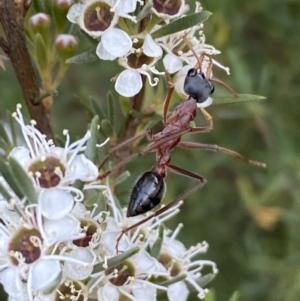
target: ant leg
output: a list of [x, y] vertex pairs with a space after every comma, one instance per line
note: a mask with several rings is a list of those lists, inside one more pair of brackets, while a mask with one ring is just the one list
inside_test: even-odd
[[211, 115], [203, 108], [200, 108], [201, 112], [206, 120], [208, 124], [207, 126], [203, 127], [194, 127], [190, 128], [188, 132], [193, 133], [207, 133], [212, 131], [213, 129], [213, 119]]
[[218, 82], [218, 83], [222, 85], [231, 93], [236, 97], [238, 98], [239, 97], [236, 91], [235, 91], [228, 85], [218, 78], [213, 76], [209, 79], [212, 81]]
[[98, 168], [99, 172], [101, 169], [105, 164], [111, 156], [112, 155], [118, 150], [127, 145], [135, 141], [136, 140], [141, 139], [146, 136], [149, 135], [148, 131], [146, 131], [142, 133], [121, 143], [113, 148], [111, 150], [106, 156], [101, 163]]
[[211, 115], [203, 108], [199, 108], [201, 109], [201, 113], [205, 116], [204, 117], [206, 120], [208, 124], [207, 130], [209, 131], [209, 132], [213, 130], [213, 119]]
[[166, 205], [162, 207], [152, 214], [136, 223], [122, 230], [116, 241], [116, 249], [118, 253], [118, 246], [121, 239], [124, 234], [141, 225], [153, 218], [160, 215], [165, 212], [172, 207], [173, 207], [177, 204], [182, 200], [185, 199], [196, 191], [204, 186], [206, 182], [206, 179], [201, 176], [196, 174], [189, 171], [173, 165], [167, 165], [167, 167], [170, 171], [189, 177], [193, 178], [199, 181], [198, 183], [180, 195], [172, 201]]
[[199, 58], [199, 56], [194, 49], [192, 45], [188, 39], [187, 34], [183, 36], [183, 39], [186, 44], [190, 49], [197, 60], [197, 63], [194, 68], [198, 70], [198, 69], [202, 70], [201, 69], [202, 62], [205, 56], [205, 53], [202, 53]]
[[209, 125], [205, 127], [195, 127], [182, 130], [174, 134], [169, 135], [155, 140], [155, 135], [153, 135], [151, 130], [148, 130], [145, 132], [124, 142], [112, 149], [102, 162], [99, 167], [99, 172], [101, 169], [108, 160], [113, 153], [119, 149], [127, 144], [132, 142], [145, 136], [150, 140], [154, 141], [139, 152], [128, 157], [117, 164], [109, 170], [98, 176], [97, 180], [103, 179], [109, 175], [112, 172], [123, 166], [136, 158], [146, 154], [150, 152], [156, 151], [158, 147], [164, 143], [169, 141], [180, 137], [186, 133], [199, 133], [199, 132], [203, 133], [210, 132], [213, 128], [213, 123], [212, 116], [203, 108], [201, 108], [201, 112], [202, 112], [206, 120], [208, 121]]
[[231, 93], [236, 97], [238, 97], [238, 95], [236, 91], [235, 91], [228, 85], [224, 82], [218, 78], [213, 76], [212, 73], [213, 62], [211, 58], [208, 56], [210, 62], [209, 63], [208, 68], [206, 73], [207, 77], [208, 78], [212, 81], [218, 82], [218, 83], [222, 85]]
[[168, 92], [166, 97], [164, 101], [163, 108], [163, 123], [166, 124], [167, 115], [171, 98], [174, 88], [173, 84], [171, 82], [170, 76], [167, 72], [168, 86]]
[[150, 152], [156, 151], [158, 147], [164, 143], [182, 136], [184, 134], [190, 132], [192, 128], [188, 128], [188, 129], [181, 131], [178, 132], [174, 134], [160, 138], [156, 141], [154, 137], [156, 135], [153, 135], [151, 130], [149, 130], [142, 134], [126, 141], [121, 145], [119, 145], [112, 149], [112, 151], [107, 155], [102, 163], [101, 162], [100, 168], [105, 164], [110, 156], [118, 149], [125, 145], [129, 140], [132, 142], [132, 140], [143, 137], [142, 136], [142, 135], [146, 135], [148, 139], [154, 141], [138, 152], [126, 158], [117, 164], [115, 165], [110, 169], [103, 173], [98, 175], [97, 180], [101, 180], [105, 178], [115, 170], [117, 170], [122, 167], [126, 164], [133, 160]]
[[212, 144], [207, 144], [188, 142], [181, 142], [177, 145], [180, 147], [192, 149], [201, 149], [211, 151], [219, 151], [228, 154], [237, 158], [248, 162], [249, 164], [265, 168], [266, 166], [266, 164], [261, 162], [248, 159], [243, 156], [239, 153], [235, 151]]

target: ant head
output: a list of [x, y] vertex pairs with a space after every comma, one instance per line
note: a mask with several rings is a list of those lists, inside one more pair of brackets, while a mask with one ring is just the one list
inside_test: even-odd
[[212, 83], [206, 77], [201, 71], [199, 73], [196, 68], [191, 68], [187, 73], [184, 84], [184, 92], [190, 96], [194, 98], [195, 98], [197, 103], [202, 104], [202, 106], [207, 106], [210, 104], [206, 104], [206, 102], [209, 98], [209, 97], [214, 91], [214, 87]]

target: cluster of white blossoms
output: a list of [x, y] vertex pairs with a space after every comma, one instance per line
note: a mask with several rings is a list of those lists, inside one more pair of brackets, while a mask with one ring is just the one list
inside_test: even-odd
[[[81, 29], [94, 38], [100, 39], [96, 51], [98, 57], [103, 60], [113, 60], [118, 59], [118, 63], [125, 69], [116, 76], [115, 89], [121, 96], [131, 97], [139, 93], [143, 86], [142, 75], [146, 76], [150, 85], [155, 86], [159, 81], [158, 77], [151, 78], [153, 73], [155, 77], [166, 73], [173, 75], [179, 72], [178, 76], [174, 76], [173, 83], [177, 92], [184, 94], [182, 87], [187, 70], [195, 66], [197, 59], [191, 49], [186, 44], [183, 37], [187, 39], [190, 45], [200, 57], [201, 54], [213, 55], [221, 53], [212, 46], [205, 44], [205, 37], [202, 30], [204, 24], [198, 24], [187, 29], [161, 38], [152, 38], [153, 33], [173, 21], [182, 17], [190, 9], [184, 0], [171, 0], [167, 1], [153, 0], [149, 1], [135, 0], [84, 0], [71, 6], [67, 16], [68, 20], [79, 25]], [[161, 71], [157, 70], [156, 65], [161, 59], [165, 68]], [[199, 12], [203, 9], [197, 1], [195, 12]], [[228, 73], [229, 70], [213, 60], [213, 62]], [[150, 3], [148, 12], [143, 15], [143, 10]]]
[[[188, 249], [176, 238], [182, 225], [173, 232], [164, 228], [162, 223], [177, 214], [180, 204], [170, 209], [160, 216], [147, 222], [124, 234], [117, 245], [122, 230], [143, 218], [141, 217], [127, 218], [125, 210], [119, 208], [106, 179], [105, 183], [97, 182], [98, 170], [96, 165], [83, 154], [91, 132], [72, 144], [67, 131], [63, 132], [66, 138], [65, 147], [57, 147], [36, 129], [33, 122], [26, 126], [18, 104], [14, 117], [21, 127], [26, 145], [14, 148], [8, 156], [7, 171], [11, 167], [10, 163], [12, 159], [20, 165], [31, 184], [27, 188], [24, 181], [16, 182], [17, 188], [8, 181], [7, 174], [0, 178], [1, 191], [0, 198], [0, 281], [9, 297], [9, 301], [38, 301], [75, 300], [82, 301], [89, 300], [108, 301], [127, 300], [140, 301], [167, 299], [171, 301], [185, 301], [190, 291], [197, 291], [199, 298], [204, 298], [207, 290], [202, 288], [217, 270], [215, 262], [193, 258], [207, 251], [208, 245], [204, 242]], [[107, 212], [98, 210], [96, 202], [89, 211], [85, 204], [91, 192], [105, 196]], [[36, 197], [28, 197], [20, 194], [19, 190], [24, 191], [32, 187]], [[205, 265], [212, 269], [212, 274], [202, 276], [201, 271]], [[80, 180], [82, 185], [76, 185], [76, 180]]]

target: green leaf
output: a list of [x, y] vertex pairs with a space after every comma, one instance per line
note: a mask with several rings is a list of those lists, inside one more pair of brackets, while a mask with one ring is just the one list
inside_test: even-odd
[[[216, 275], [212, 273], [208, 274], [207, 274], [203, 276], [202, 277], [195, 280], [197, 284], [201, 287], [204, 287], [216, 277]], [[192, 292], [196, 291], [195, 287], [191, 285], [191, 284], [187, 282], [188, 283], [186, 283], [189, 288], [189, 291]]]
[[[140, 247], [136, 246], [121, 254], [107, 260], [107, 264], [108, 268], [112, 268], [119, 265], [120, 264], [125, 260], [131, 257], [140, 251]], [[97, 273], [105, 270], [107, 268], [105, 267], [104, 266], [105, 262], [101, 262], [101, 263], [95, 265], [93, 271], [93, 273]]]
[[261, 100], [265, 100], [266, 98], [266, 97], [258, 95], [246, 94], [238, 94], [238, 97], [233, 96], [235, 95], [218, 96], [214, 96], [213, 99], [213, 103], [214, 105], [227, 104], [237, 103], [253, 101]]
[[5, 153], [9, 153], [8, 149], [9, 149], [8, 145], [2, 140], [0, 138], [0, 149], [4, 150]]
[[106, 119], [105, 114], [100, 104], [99, 105], [99, 100], [97, 100], [90, 96], [89, 98], [91, 102], [93, 110], [94, 110], [94, 115], [98, 115], [100, 119], [101, 120]]
[[120, 96], [119, 101], [120, 107], [122, 112], [124, 116], [127, 116], [128, 115], [130, 110], [131, 110], [130, 106], [130, 102], [129, 99], [122, 96]]
[[140, 112], [133, 109], [128, 113], [134, 118], [140, 120], [142, 120], [143, 116], [144, 116], [143, 113]]
[[153, 6], [153, 2], [151, 1], [147, 1], [145, 5], [144, 5], [142, 9], [139, 13], [136, 20], [138, 21], [136, 22], [139, 22], [144, 18], [150, 13], [151, 9]]
[[80, 54], [74, 56], [70, 58], [65, 61], [66, 64], [80, 64], [89, 63], [94, 61], [99, 60], [99, 58], [96, 54], [96, 49], [91, 49], [91, 50], [84, 52]]
[[206, 301], [215, 301], [217, 300], [216, 295], [214, 291], [215, 290], [210, 289], [208, 293], [207, 295], [206, 293], [205, 300]]
[[87, 158], [93, 162], [95, 161], [96, 153], [97, 136], [98, 130], [99, 116], [97, 115], [95, 115], [92, 120], [91, 123], [90, 127], [91, 137], [87, 142], [86, 146], [85, 155]]
[[236, 293], [235, 291], [229, 300], [230, 301], [238, 301], [240, 298], [239, 299], [240, 295], [236, 290]]
[[12, 116], [11, 112], [7, 111], [7, 117], [9, 121], [11, 135], [12, 137], [12, 145], [15, 146], [17, 145], [17, 137], [15, 125], [15, 120]]
[[197, 284], [201, 286], [202, 287], [206, 286], [207, 284], [213, 280], [216, 276], [216, 274], [210, 273], [208, 274], [207, 274], [198, 279], [197, 278], [197, 282], [196, 280]]
[[85, 182], [84, 184], [84, 182], [80, 180], [76, 180], [73, 185], [73, 187], [79, 189], [79, 190], [83, 190]]
[[114, 135], [114, 131], [112, 126], [110, 122], [108, 121], [110, 120], [104, 119], [103, 120], [102, 119], [100, 123], [101, 127], [101, 130], [106, 137], [112, 137]]
[[106, 209], [106, 200], [102, 192], [97, 191], [95, 194], [89, 197], [85, 198], [84, 204], [86, 207], [91, 209], [94, 208], [95, 205], [97, 205], [97, 210], [94, 212], [95, 216], [98, 212], [105, 211]]
[[127, 171], [125, 171], [122, 173], [115, 179], [114, 184], [116, 186], [123, 182], [130, 176], [130, 172], [126, 170]]
[[4, 188], [4, 186], [0, 181], [0, 195], [1, 195], [9, 202], [12, 197], [8, 191], [7, 190], [5, 186]]
[[111, 91], [108, 91], [107, 95], [108, 103], [108, 117], [110, 122], [112, 126], [113, 128], [114, 126], [115, 110], [115, 101], [113, 95]]
[[48, 64], [47, 55], [47, 51], [44, 39], [40, 33], [38, 33], [35, 38], [36, 50], [36, 54], [37, 60], [40, 70], [44, 71], [44, 73], [47, 69]]
[[8, 147], [11, 146], [11, 143], [6, 131], [2, 123], [0, 123], [0, 138], [2, 138], [5, 143]]
[[179, 275], [178, 275], [174, 277], [163, 282], [159, 283], [159, 285], [164, 286], [168, 286], [175, 283], [179, 282], [183, 280], [187, 277], [187, 274], [181, 274]]
[[1, 174], [11, 188], [14, 192], [20, 199], [23, 198], [24, 195], [18, 185], [15, 178], [14, 177], [10, 167], [8, 163], [6, 162], [1, 158], [0, 159], [0, 170]]
[[57, 95], [59, 94], [57, 90], [50, 90], [46, 92], [41, 94], [34, 102], [34, 104], [38, 104], [42, 102], [43, 100], [44, 99], [50, 96], [53, 97], [59, 96]]
[[23, 194], [23, 195], [27, 197], [28, 201], [32, 204], [37, 203], [37, 194], [34, 187], [32, 180], [31, 180], [26, 172], [13, 157], [9, 157], [8, 161], [9, 161], [10, 168], [16, 182]]
[[202, 11], [200, 12], [195, 13], [188, 15], [187, 15], [172, 22], [162, 27], [156, 31], [152, 33], [152, 38], [155, 39], [159, 38], [179, 32], [189, 28], [205, 21], [211, 14], [210, 12], [206, 11]]
[[150, 255], [155, 258], [158, 258], [159, 255], [162, 247], [164, 234], [164, 226], [162, 223], [159, 228], [158, 238], [157, 239], [154, 243], [151, 249], [150, 250]]

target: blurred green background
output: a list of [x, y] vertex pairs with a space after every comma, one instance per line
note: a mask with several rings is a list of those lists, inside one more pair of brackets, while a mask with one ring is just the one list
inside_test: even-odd
[[[300, 104], [300, 1], [269, 1], [207, 0], [201, 2], [204, 9], [214, 13], [205, 24], [204, 31], [208, 42], [223, 52], [215, 59], [231, 69], [230, 77], [216, 67], [213, 74], [231, 85], [237, 92], [265, 95], [267, 100], [245, 104], [223, 105], [213, 106], [207, 109], [214, 119], [214, 132], [207, 134], [186, 136], [183, 140], [216, 144], [238, 151], [248, 158], [265, 162], [267, 169], [255, 167], [224, 154], [184, 149], [175, 150], [172, 154], [172, 163], [202, 175], [208, 179], [207, 185], [185, 201], [180, 213], [167, 225], [173, 229], [179, 222], [185, 223], [179, 238], [188, 246], [206, 240], [210, 245], [209, 252], [201, 257], [216, 261], [220, 272], [209, 286], [214, 292], [210, 300], [228, 300], [235, 290], [239, 291], [241, 300], [300, 301], [300, 138]], [[121, 69], [113, 62], [97, 62], [81, 66], [72, 65], [59, 88], [59, 95], [54, 99], [52, 122], [55, 132], [60, 134], [63, 128], [68, 128], [74, 140], [85, 133], [89, 119], [78, 100], [78, 95], [82, 100], [91, 95], [106, 107], [106, 96], [108, 85], [117, 98], [110, 80]], [[1, 120], [7, 110], [13, 111], [17, 102], [23, 102], [21, 92], [9, 62], [6, 71], [0, 70], [0, 100]], [[155, 161], [154, 155], [150, 154], [127, 165], [132, 175], [117, 191], [119, 200], [125, 205], [132, 185], [138, 175], [150, 168]], [[168, 202], [194, 184], [193, 180], [183, 178], [179, 175], [169, 174], [167, 178], [168, 191], [164, 202]], [[92, 48], [90, 41], [77, 31], [83, 41], [78, 52]], [[216, 84], [216, 92], [223, 95], [229, 93]], [[197, 125], [204, 125], [205, 121], [200, 115], [195, 121]], [[197, 300], [193, 294], [188, 300]], [[163, 97], [154, 100], [162, 103]], [[190, 1], [193, 12], [194, 1]], [[175, 97], [173, 104], [180, 99]], [[161, 129], [159, 124], [155, 129]]]

